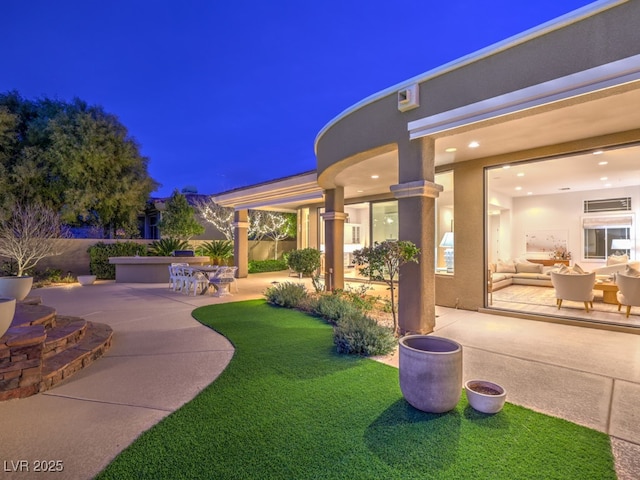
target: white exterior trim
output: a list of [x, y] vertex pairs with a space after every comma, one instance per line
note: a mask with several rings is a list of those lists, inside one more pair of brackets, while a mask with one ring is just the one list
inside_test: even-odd
[[236, 210], [255, 209], [297, 202], [319, 200], [323, 199], [323, 191], [317, 184], [317, 173], [313, 172], [253, 186], [220, 194], [213, 197], [215, 202], [225, 207], [232, 207]]
[[606, 10], [630, 1], [628, 0], [599, 0], [585, 6], [489, 46], [404, 81], [365, 98], [342, 112], [328, 122], [318, 133], [314, 142], [314, 151], [317, 156], [317, 147], [320, 139], [332, 126], [343, 118], [360, 109], [374, 102], [391, 94], [395, 95], [398, 90], [405, 89], [415, 83], [422, 83], [436, 77], [478, 61], [546, 34], [552, 31], [558, 30], [589, 17], [596, 15]]
[[412, 140], [418, 138], [497, 117], [555, 102], [619, 85], [640, 80], [640, 54], [620, 60], [522, 89], [417, 120], [408, 123], [408, 130]]

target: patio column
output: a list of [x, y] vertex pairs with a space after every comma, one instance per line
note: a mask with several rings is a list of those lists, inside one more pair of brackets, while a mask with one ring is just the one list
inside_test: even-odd
[[398, 146], [399, 164], [399, 184], [389, 187], [398, 201], [399, 239], [413, 242], [420, 250], [419, 263], [410, 263], [401, 267], [398, 300], [398, 321], [400, 334], [413, 333], [424, 334], [432, 332], [435, 326], [435, 200], [443, 188], [433, 182], [435, 177], [435, 141], [430, 138], [422, 138], [412, 141], [400, 142]]
[[248, 231], [249, 227], [248, 214], [248, 209], [234, 211], [234, 220], [233, 224], [234, 230], [234, 258], [235, 264], [238, 268], [236, 274], [237, 278], [246, 278], [248, 275]]
[[344, 288], [344, 224], [346, 216], [344, 212], [344, 191], [343, 187], [335, 187], [337, 188], [325, 191], [325, 212], [322, 216], [325, 224], [325, 265], [324, 263], [325, 289], [331, 291]]

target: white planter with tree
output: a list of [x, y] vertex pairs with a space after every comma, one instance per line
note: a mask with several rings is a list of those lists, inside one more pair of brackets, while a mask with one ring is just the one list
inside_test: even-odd
[[4, 298], [0, 298], [0, 338], [4, 335], [9, 328], [12, 322], [15, 312], [15, 308], [16, 302], [15, 298], [6, 298], [2, 297]]
[[0, 277], [0, 297], [15, 298], [19, 301], [24, 299], [31, 289], [33, 278], [26, 273], [35, 267], [43, 258], [62, 254], [64, 246], [61, 240], [68, 237], [67, 229], [63, 225], [59, 214], [40, 204], [16, 204], [13, 208], [10, 216], [0, 220], [0, 256], [6, 257], [15, 263], [16, 276]]

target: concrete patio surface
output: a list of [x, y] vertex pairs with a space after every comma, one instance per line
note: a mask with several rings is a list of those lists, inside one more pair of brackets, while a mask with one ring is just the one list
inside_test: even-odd
[[[233, 346], [223, 337], [191, 318], [191, 311], [198, 306], [262, 297], [264, 290], [275, 281], [299, 281], [282, 274], [257, 274], [238, 281], [239, 292], [229, 297], [187, 296], [170, 291], [166, 285], [101, 283], [86, 287], [76, 285], [39, 289], [32, 292], [60, 313], [109, 324], [114, 330], [113, 346], [105, 356], [61, 385], [33, 397], [0, 403], [0, 415], [4, 424], [0, 437], [0, 479], [60, 478], [69, 479], [90, 479], [143, 432], [191, 399], [221, 373], [233, 356]], [[502, 384], [508, 391], [508, 401], [608, 433], [611, 437], [619, 480], [640, 479], [640, 335], [605, 331], [437, 307], [436, 335], [454, 339], [463, 345], [464, 379], [483, 378]], [[60, 474], [10, 471], [22, 461], [32, 469], [34, 460], [61, 461], [65, 470]], [[397, 354], [378, 359], [397, 366]]]

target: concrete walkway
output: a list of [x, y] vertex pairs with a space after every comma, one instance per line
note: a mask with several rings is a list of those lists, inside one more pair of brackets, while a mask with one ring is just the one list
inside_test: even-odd
[[[111, 325], [114, 330], [113, 346], [106, 356], [58, 387], [34, 397], [0, 403], [3, 428], [0, 434], [0, 479], [55, 478], [55, 474], [33, 473], [34, 460], [60, 461], [64, 468], [57, 478], [72, 479], [90, 479], [143, 432], [191, 399], [221, 373], [233, 356], [233, 348], [227, 340], [194, 320], [190, 312], [198, 306], [260, 297], [272, 281], [287, 281], [287, 276], [260, 273], [239, 281], [239, 294], [218, 298], [207, 296], [189, 297], [169, 291], [165, 285], [100, 283], [89, 287], [71, 286], [36, 290], [44, 304], [55, 307], [60, 314], [74, 315]], [[465, 378], [484, 378], [503, 384], [508, 392], [509, 401], [611, 434], [619, 480], [640, 479], [640, 336], [495, 316], [466, 311], [438, 308], [436, 334], [456, 340], [463, 345]], [[396, 355], [381, 360], [397, 365]], [[21, 466], [29, 467], [30, 471], [11, 472]]]

